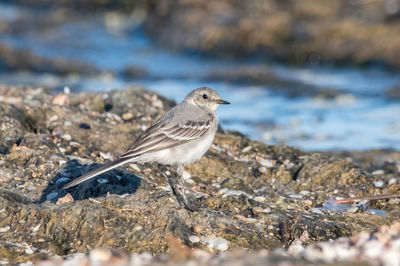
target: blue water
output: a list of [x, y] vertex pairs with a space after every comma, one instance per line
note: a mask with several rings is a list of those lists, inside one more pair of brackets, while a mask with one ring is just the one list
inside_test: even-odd
[[[61, 57], [87, 62], [102, 70], [102, 74], [90, 77], [75, 76], [61, 77], [49, 74], [15, 73], [0, 73], [0, 83], [40, 85], [58, 89], [68, 86], [74, 91], [100, 91], [124, 88], [131, 85], [140, 85], [180, 102], [190, 90], [202, 86], [208, 86], [218, 91], [224, 99], [233, 103], [228, 106], [222, 106], [218, 111], [224, 129], [236, 130], [268, 144], [287, 144], [306, 150], [360, 150], [386, 148], [400, 149], [400, 102], [388, 101], [384, 96], [384, 91], [388, 88], [400, 84], [400, 73], [391, 72], [380, 68], [363, 69], [313, 66], [295, 67], [274, 63], [257, 62], [254, 58], [246, 60], [228, 60], [208, 58], [198, 55], [173, 52], [156, 46], [144, 35], [140, 28], [140, 20], [136, 18], [97, 14], [92, 18], [80, 19], [42, 31], [33, 31], [18, 35], [8, 35], [0, 34], [0, 42], [19, 48], [26, 48], [41, 56], [52, 58]], [[328, 88], [340, 89], [342, 92], [334, 98], [322, 100], [310, 96], [296, 97], [288, 97], [269, 86], [237, 85], [224, 82], [206, 82], [199, 80], [203, 75], [215, 71], [224, 71], [235, 67], [265, 65], [278, 77], [321, 89]], [[111, 74], [119, 72], [129, 65], [144, 67], [150, 74], [150, 78], [141, 80], [126, 80], [121, 75]], [[0, 18], [12, 23], [32, 11], [8, 5], [0, 4]]]

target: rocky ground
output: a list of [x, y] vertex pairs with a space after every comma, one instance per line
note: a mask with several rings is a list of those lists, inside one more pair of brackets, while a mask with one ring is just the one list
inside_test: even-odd
[[[175, 174], [174, 168], [152, 164], [141, 165], [133, 164], [103, 174], [94, 180], [64, 191], [60, 188], [69, 181], [117, 156], [157, 118], [172, 106], [173, 102], [143, 88], [135, 87], [103, 93], [51, 94], [42, 88], [2, 86], [0, 90], [0, 251], [1, 263], [39, 262], [48, 259], [44, 265], [59, 264], [63, 259], [70, 258], [84, 262], [89, 260], [134, 261], [141, 264], [184, 262], [190, 260], [227, 263], [233, 260], [260, 265], [266, 263], [290, 263], [298, 265], [321, 262], [368, 262], [372, 255], [361, 256], [362, 251], [375, 250], [370, 241], [377, 239], [382, 249], [399, 251], [399, 226], [386, 227], [399, 219], [400, 160], [398, 151], [383, 151], [356, 153], [305, 153], [289, 146], [269, 146], [249, 139], [236, 132], [219, 132], [209, 152], [200, 161], [186, 167], [185, 183], [193, 192], [202, 211], [190, 212], [179, 206], [166, 181], [166, 176]], [[352, 256], [336, 257], [331, 254], [330, 260], [310, 255], [307, 251], [321, 252], [331, 244], [346, 250], [346, 243], [358, 242]], [[334, 239], [353, 236], [360, 232], [366, 233], [337, 242], [322, 242]], [[78, 255], [90, 251], [90, 256]], [[369, 235], [380, 227], [379, 232]]]

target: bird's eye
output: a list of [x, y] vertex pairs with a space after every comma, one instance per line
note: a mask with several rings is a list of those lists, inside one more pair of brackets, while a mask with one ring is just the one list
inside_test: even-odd
[[207, 99], [209, 97], [205, 94], [203, 94], [202, 97], [203, 99]]

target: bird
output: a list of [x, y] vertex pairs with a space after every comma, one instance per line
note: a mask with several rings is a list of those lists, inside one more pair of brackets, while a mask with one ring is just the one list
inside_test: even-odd
[[217, 131], [219, 121], [215, 112], [220, 104], [230, 104], [228, 101], [222, 100], [218, 93], [212, 89], [207, 87], [202, 87], [193, 90], [187, 95], [181, 103], [172, 108], [156, 121], [146, 130], [116, 159], [101, 167], [81, 176], [62, 187], [62, 189], [66, 189], [70, 188], [110, 170], [127, 163], [143, 163], [150, 162], [173, 166], [177, 166], [177, 174], [174, 178], [170, 177], [168, 181], [179, 203], [189, 210], [197, 210], [188, 200], [185, 194], [182, 178], [185, 165], [190, 164], [198, 160], [206, 153], [213, 141]]

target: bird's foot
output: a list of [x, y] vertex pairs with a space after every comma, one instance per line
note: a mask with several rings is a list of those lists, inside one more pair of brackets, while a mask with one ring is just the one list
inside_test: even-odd
[[194, 197], [191, 197], [191, 196], [187, 194], [183, 194], [183, 197], [180, 197], [176, 195], [176, 197], [180, 205], [186, 209], [192, 212], [201, 210], [201, 206], [199, 203], [198, 198]]
[[186, 189], [179, 177], [178, 179], [171, 177], [168, 178], [168, 183], [169, 183], [172, 189], [172, 191], [176, 198], [179, 204], [186, 209], [190, 211], [200, 211], [201, 207], [199, 203], [205, 197], [203, 196], [199, 196], [194, 193], [188, 189]]

